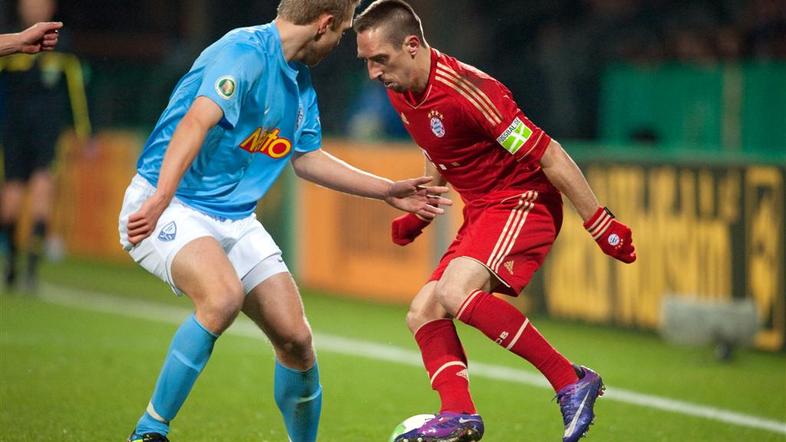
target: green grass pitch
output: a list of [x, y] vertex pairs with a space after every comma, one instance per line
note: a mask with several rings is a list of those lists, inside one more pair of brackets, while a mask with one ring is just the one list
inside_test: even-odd
[[[71, 260], [44, 268], [42, 292], [83, 294], [74, 305], [12, 293], [0, 294], [0, 441], [123, 441], [146, 404], [171, 337], [190, 304], [174, 296], [162, 283], [136, 267]], [[730, 364], [716, 363], [710, 348], [673, 348], [652, 334], [533, 317], [533, 322], [560, 351], [573, 360], [592, 367], [601, 373], [611, 393], [615, 388], [753, 416], [786, 426], [786, 355], [741, 350]], [[360, 302], [305, 290], [303, 299], [315, 334], [325, 395], [319, 441], [385, 442], [392, 428], [406, 416], [436, 411], [438, 404], [422, 368], [414, 365], [320, 347], [320, 336], [342, 337], [415, 352], [416, 347], [404, 324], [405, 306]], [[267, 342], [250, 334], [250, 324], [238, 323], [218, 341], [212, 359], [173, 425], [170, 436], [175, 442], [224, 441], [287, 441], [272, 395], [273, 355]], [[562, 436], [561, 419], [550, 389], [472, 374], [472, 361], [536, 373], [530, 366], [494, 345], [474, 329], [458, 327], [469, 357], [472, 391], [487, 428], [485, 442], [556, 441]], [[596, 404], [597, 420], [586, 440], [590, 441], [786, 441], [786, 433], [740, 425], [614, 400], [610, 395]], [[93, 292], [112, 296], [116, 305], [165, 306], [171, 308], [151, 317], [98, 310]]]

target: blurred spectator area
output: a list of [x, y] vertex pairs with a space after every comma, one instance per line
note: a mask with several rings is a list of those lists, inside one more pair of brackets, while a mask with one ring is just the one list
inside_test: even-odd
[[[680, 145], [710, 149], [786, 149], [784, 111], [786, 104], [784, 64], [786, 60], [786, 0], [498, 0], [409, 0], [422, 17], [429, 44], [486, 71], [507, 84], [527, 115], [556, 138]], [[93, 117], [96, 127], [135, 127], [147, 130], [154, 124], [177, 80], [205, 46], [232, 28], [263, 23], [273, 19], [278, 1], [202, 0], [61, 0], [58, 17], [65, 21], [75, 51], [86, 64]], [[313, 70], [325, 131], [334, 135], [354, 134], [362, 138], [395, 137], [402, 134], [376, 89], [368, 83], [364, 65], [356, 59], [354, 38], [350, 32], [335, 53]], [[15, 0], [0, 0], [1, 24], [5, 30], [14, 29]]]
[[602, 81], [598, 118], [601, 140], [621, 145], [640, 144], [671, 149], [716, 150], [736, 152], [764, 152], [772, 150], [786, 154], [786, 114], [782, 111], [786, 106], [786, 63], [743, 62], [716, 64], [688, 64], [666, 63], [655, 65], [613, 64], [606, 68]]

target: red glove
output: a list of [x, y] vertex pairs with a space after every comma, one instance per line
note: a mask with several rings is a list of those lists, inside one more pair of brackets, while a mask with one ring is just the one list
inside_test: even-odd
[[423, 229], [430, 224], [431, 220], [426, 220], [412, 213], [408, 213], [394, 219], [391, 226], [392, 240], [395, 244], [402, 246], [406, 245], [412, 242], [415, 238], [421, 234]]
[[632, 233], [630, 228], [624, 224], [616, 220], [612, 212], [604, 207], [599, 207], [595, 213], [589, 220], [584, 223], [584, 227], [598, 244], [604, 253], [614, 258], [626, 263], [632, 263], [637, 259], [635, 251], [632, 241]]

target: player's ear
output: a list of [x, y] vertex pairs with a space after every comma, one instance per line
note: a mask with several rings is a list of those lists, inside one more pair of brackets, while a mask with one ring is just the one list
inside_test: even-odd
[[421, 46], [420, 41], [418, 37], [414, 35], [410, 35], [405, 38], [403, 45], [405, 51], [409, 54], [411, 58], [414, 58], [418, 51]]
[[331, 14], [322, 14], [317, 21], [317, 35], [320, 36], [326, 33], [333, 26], [335, 21], [335, 17]]

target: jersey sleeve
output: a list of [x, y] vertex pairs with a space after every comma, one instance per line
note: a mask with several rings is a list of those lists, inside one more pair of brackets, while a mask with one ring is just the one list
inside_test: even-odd
[[501, 147], [514, 156], [517, 161], [539, 161], [551, 139], [546, 133], [527, 118], [515, 102], [510, 91], [502, 84], [492, 78], [480, 78], [473, 85], [471, 90], [474, 94], [468, 94], [471, 98], [467, 107], [472, 117], [487, 136], [495, 140]]
[[253, 47], [244, 44], [234, 43], [224, 47], [205, 65], [200, 87], [196, 96], [205, 96], [217, 104], [223, 110], [223, 117], [219, 124], [226, 129], [233, 129], [238, 122], [243, 101], [246, 94], [258, 80], [263, 70], [263, 62], [261, 57], [255, 52]]
[[310, 86], [305, 94], [305, 106], [302, 124], [302, 129], [294, 150], [300, 153], [304, 153], [316, 150], [320, 148], [322, 143], [322, 134], [320, 116], [318, 107], [317, 96], [313, 86]]

